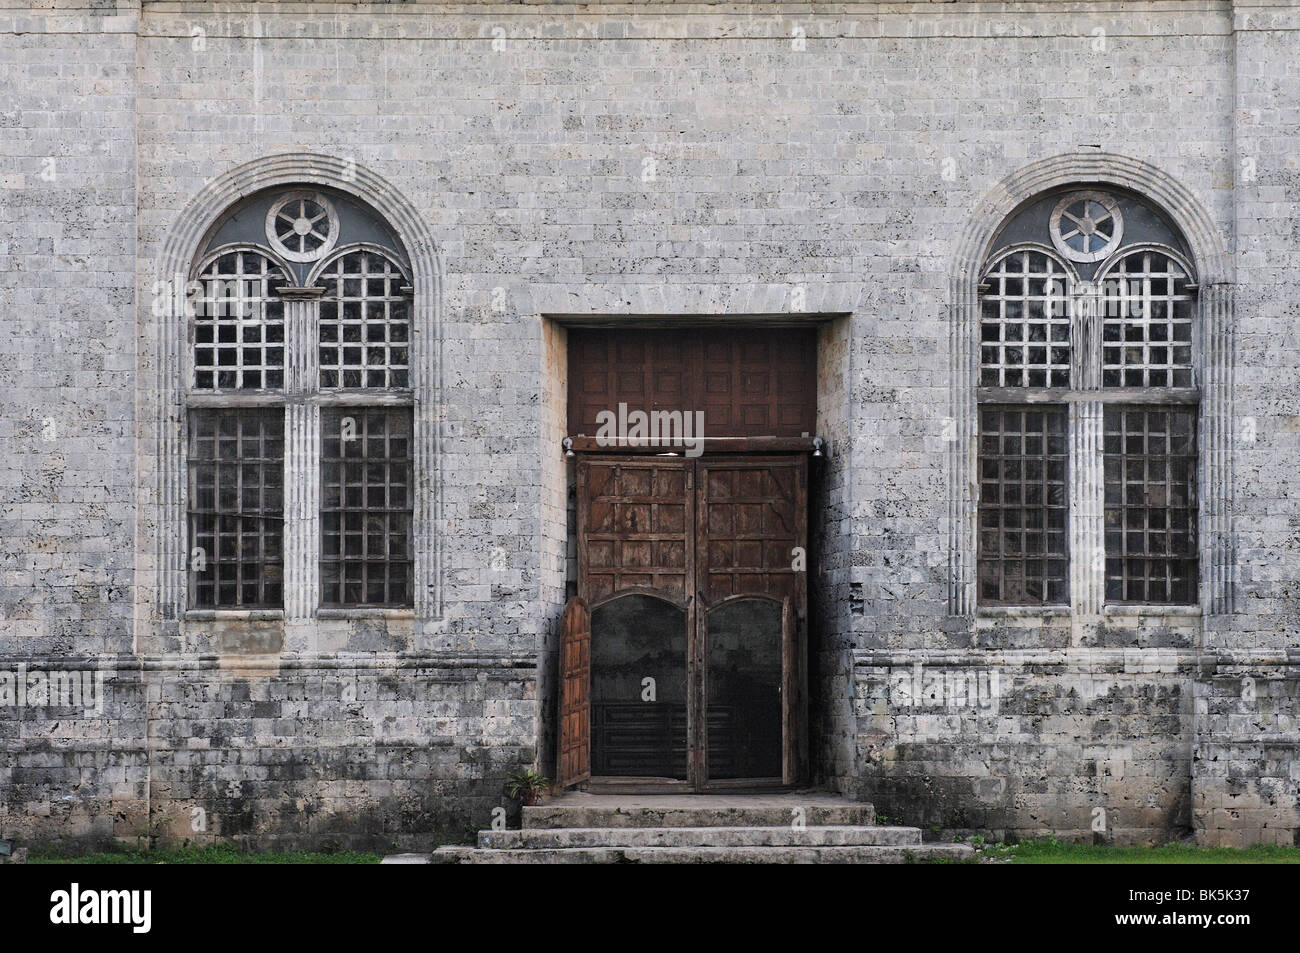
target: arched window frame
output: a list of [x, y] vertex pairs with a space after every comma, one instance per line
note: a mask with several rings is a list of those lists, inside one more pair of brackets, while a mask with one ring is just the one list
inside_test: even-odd
[[1097, 309], [1100, 316], [1103, 349], [1109, 345], [1105, 335], [1105, 325], [1112, 320], [1111, 309], [1108, 305], [1110, 290], [1118, 279], [1113, 277], [1118, 267], [1125, 261], [1138, 255], [1159, 254], [1169, 259], [1181, 269], [1185, 277], [1183, 287], [1188, 293], [1184, 298], [1190, 302], [1189, 338], [1187, 346], [1190, 350], [1189, 379], [1185, 384], [1173, 383], [1112, 384], [1105, 379], [1106, 362], [1104, 352], [1101, 358], [1102, 377], [1101, 386], [1106, 389], [1118, 386], [1136, 386], [1146, 388], [1186, 389], [1189, 393], [1197, 389], [1199, 377], [1197, 357], [1200, 349], [1199, 322], [1197, 318], [1197, 292], [1199, 288], [1195, 267], [1176, 249], [1160, 243], [1145, 242], [1121, 247], [1099, 267], [1094, 283]]
[[[950, 279], [950, 416], [943, 421], [949, 464], [948, 604], [950, 614], [974, 618], [976, 607], [979, 347], [980, 286], [983, 266], [1003, 224], [1030, 201], [1068, 189], [1115, 188], [1134, 193], [1163, 213], [1184, 238], [1198, 278], [1196, 317], [1197, 349], [1194, 359], [1201, 396], [1198, 418], [1199, 528], [1199, 606], [1126, 608], [1141, 613], [1167, 609], [1181, 616], [1235, 612], [1236, 569], [1233, 525], [1233, 372], [1234, 346], [1232, 263], [1219, 229], [1193, 195], [1181, 184], [1154, 166], [1122, 155], [1089, 152], [1064, 154], [1042, 159], [1008, 176], [989, 191], [957, 240]], [[1103, 605], [1100, 585], [1089, 587], [1096, 599], [1073, 602], [1067, 610], [1074, 618], [1100, 615]], [[1015, 615], [1043, 617], [1042, 607], [1010, 610]], [[1100, 540], [1102, 512], [1087, 513]], [[1100, 461], [1100, 429], [1097, 425], [1093, 456]]]
[[[355, 391], [361, 393], [390, 392], [399, 394], [412, 390], [410, 373], [411, 321], [413, 289], [408, 268], [391, 251], [373, 243], [357, 242], [334, 250], [311, 270], [306, 283], [308, 287], [323, 289], [317, 311], [317, 319], [321, 332], [316, 354], [318, 385], [322, 391]], [[325, 376], [328, 372], [319, 365], [321, 353], [327, 346], [325, 322], [341, 325], [345, 320], [342, 314], [327, 318], [325, 304], [333, 297], [331, 288], [323, 282], [327, 272], [344, 259], [358, 253], [378, 256], [386, 262], [388, 272], [396, 272], [401, 279], [399, 285], [387, 279], [388, 288], [382, 298], [370, 295], [367, 287], [365, 296], [373, 301], [383, 300], [386, 304], [385, 345], [400, 343], [392, 340], [395, 325], [401, 325], [406, 332], [401, 342], [407, 358], [401, 365], [405, 371], [406, 383], [393, 383], [391, 370], [386, 373], [388, 380], [381, 385], [364, 381], [356, 385], [348, 385], [341, 376], [337, 383], [331, 383]], [[402, 303], [403, 318], [392, 319], [393, 304]], [[347, 295], [346, 288], [339, 296], [339, 308], [345, 301], [354, 302], [357, 296]], [[369, 314], [362, 317], [362, 325], [369, 332], [371, 323]], [[386, 369], [392, 365], [387, 359], [382, 366]], [[338, 343], [346, 344], [341, 334]]]
[[[981, 269], [979, 335], [979, 470], [976, 483], [980, 490], [976, 553], [981, 605], [1057, 607], [1068, 603], [1072, 587], [1071, 561], [1079, 543], [1071, 531], [1069, 515], [1074, 494], [1068, 484], [1068, 435], [1071, 424], [1062, 403], [1074, 390], [1081, 375], [1082, 354], [1079, 303], [1085, 287], [1073, 265], [1044, 243], [1020, 242], [994, 252]], [[1066, 328], [1064, 368], [1056, 357], [1053, 338]], [[1003, 268], [1007, 261], [1024, 256], [1026, 279], [1013, 278], [1017, 271]], [[1011, 447], [1040, 450], [1035, 457], [1002, 456]], [[1022, 317], [1011, 323], [1005, 320], [1008, 304], [1014, 302], [1021, 305]], [[1029, 271], [1033, 255], [1040, 255], [1047, 264], [1042, 272]], [[1057, 272], [1063, 277], [1059, 295], [1049, 294]], [[1047, 365], [1032, 358], [1034, 349], [1052, 356]], [[991, 328], [1000, 328], [997, 345], [986, 339]], [[1027, 306], [1042, 299], [1037, 321]], [[1020, 281], [1020, 291], [1006, 295], [1010, 281]], [[1035, 325], [1043, 329], [1041, 342], [1030, 338]], [[1043, 295], [1032, 294], [1033, 283], [1043, 282]], [[999, 317], [989, 320], [989, 304], [999, 309]], [[1053, 299], [1059, 303], [1060, 314], [1054, 314]], [[1013, 341], [1008, 332], [1023, 330]], [[1004, 359], [1009, 351], [1021, 359]], [[1035, 383], [1034, 372], [1044, 376]]]
[[[188, 394], [247, 393], [254, 391], [279, 392], [283, 387], [283, 383], [276, 385], [263, 382], [263, 386], [255, 388], [223, 388], [215, 381], [206, 387], [198, 378], [201, 368], [197, 360], [197, 354], [203, 343], [198, 339], [203, 309], [208, 308], [209, 293], [212, 289], [203, 276], [219, 260], [230, 254], [253, 254], [259, 256], [280, 272], [280, 287], [292, 287], [292, 271], [286, 262], [269, 248], [246, 242], [226, 244], [215, 248], [202, 256], [195, 264], [190, 276], [196, 314], [187, 324], [187, 338], [185, 379]], [[273, 301], [283, 306], [283, 298], [276, 289], [268, 289], [267, 301]], [[286, 331], [283, 314], [280, 321], [282, 332]], [[285, 366], [283, 357], [279, 368], [283, 373]], [[268, 344], [267, 337], [263, 330], [263, 342]], [[242, 369], [242, 359], [237, 365]], [[282, 349], [285, 341], [281, 338]]]
[[[414, 472], [417, 367], [412, 359], [415, 293], [409, 268], [394, 250], [370, 242], [330, 243], [318, 261], [311, 263], [302, 286], [291, 283], [295, 270], [269, 245], [244, 241], [224, 244], [194, 257], [186, 288], [198, 304], [186, 318], [184, 370], [184, 442], [190, 474], [184, 546], [188, 579], [184, 599], [189, 615], [282, 612], [289, 620], [377, 612], [411, 613], [415, 607], [415, 531], [412, 525], [417, 496]], [[235, 600], [204, 598], [218, 587], [203, 582], [221, 561], [220, 551], [201, 545], [195, 520], [194, 431], [199, 418], [222, 413], [242, 434], [244, 426], [276, 427], [282, 411], [284, 428], [274, 434], [282, 449], [279, 515], [256, 514], [262, 525], [282, 520], [282, 532], [258, 532], [257, 552], [277, 551], [277, 558], [264, 560], [267, 572], [283, 574], [268, 584], [242, 585]], [[207, 294], [200, 277], [221, 257], [235, 252], [260, 255], [286, 279], [271, 296], [283, 310], [283, 375], [279, 386], [241, 387], [199, 386], [196, 364], [198, 311]], [[397, 295], [384, 298], [403, 301], [407, 339], [406, 384], [398, 386], [322, 387], [320, 377], [321, 304], [332, 297], [320, 277], [345, 256], [356, 253], [377, 254], [401, 277]], [[358, 489], [367, 501], [376, 490], [387, 498], [401, 492], [401, 506], [383, 509], [384, 530], [370, 532], [377, 517], [371, 504], [351, 510], [366, 523], [356, 535], [345, 532], [348, 514], [331, 505], [329, 496], [348, 496], [347, 476], [330, 482], [330, 474], [359, 469], [346, 458], [351, 446], [388, 448], [396, 440], [403, 448], [400, 459], [366, 459], [359, 470], [367, 474], [380, 464], [387, 472], [378, 488], [365, 483]], [[354, 536], [399, 555], [393, 568], [391, 560], [354, 559], [347, 564], [364, 566], [361, 583], [347, 584], [330, 577], [341, 572], [339, 559], [326, 558], [325, 550]], [[315, 192], [290, 185], [272, 190], [274, 198]], [[260, 461], [264, 482], [271, 481], [272, 461]], [[381, 583], [370, 585], [372, 566], [382, 566]], [[356, 442], [330, 438], [358, 430]], [[208, 230], [212, 234], [233, 205]], [[242, 553], [246, 543], [242, 536], [235, 539]], [[330, 221], [337, 231], [338, 217], [331, 212]], [[245, 587], [258, 598], [245, 600]], [[331, 533], [331, 519], [342, 524]]]
[[[992, 294], [991, 279], [1001, 276], [993, 274], [1004, 262], [1016, 256], [1030, 254], [1041, 255], [1062, 272], [1063, 279], [1060, 298], [1064, 312], [1060, 317], [1048, 317], [1049, 324], [1070, 327], [1070, 335], [1064, 343], [1069, 353], [1067, 365], [1070, 369], [1070, 377], [1074, 376], [1073, 364], [1077, 353], [1072, 325], [1074, 316], [1072, 308], [1080, 286], [1077, 270], [1053, 249], [1043, 244], [1032, 242], [1021, 242], [999, 250], [991, 256], [982, 271], [980, 287], [982, 302], [986, 304], [994, 300], [1002, 300], [1001, 296]], [[981, 353], [980, 357], [981, 377], [980, 383], [984, 387], [987, 376], [984, 372], [987, 368], [982, 352], [989, 342], [985, 342], [983, 332], [987, 324], [982, 307], [979, 324]], [[1021, 385], [989, 385], [992, 386], [1010, 386], [1012, 395], [1020, 391]], [[1050, 349], [1053, 344], [1050, 332], [1044, 346]], [[1050, 388], [1059, 385], [1049, 382], [1039, 385], [1030, 385]], [[1026, 347], [1031, 346], [1032, 342], [1025, 340]], [[1037, 298], [1026, 293], [1025, 298]]]
[[[1104, 578], [1089, 574], [1087, 583], [1103, 587], [1099, 597], [1107, 605], [1201, 605], [1199, 562], [1201, 406], [1202, 402], [1197, 274], [1193, 264], [1176, 249], [1162, 243], [1144, 242], [1118, 248], [1098, 269], [1095, 285], [1097, 328], [1101, 341], [1097, 372], [1105, 405], [1102, 410]], [[1107, 325], [1128, 328], [1118, 303], [1130, 300], [1130, 293], [1115, 294], [1120, 266], [1131, 258], [1161, 255], [1183, 273], [1181, 282], [1158, 299], [1174, 307], [1183, 302], [1184, 321], [1169, 316], [1158, 327], [1175, 330], [1166, 343], [1143, 336], [1136, 346], [1144, 352], [1144, 358], [1131, 364], [1122, 353], [1135, 349], [1125, 333], [1117, 343], [1107, 337]], [[1147, 350], [1170, 351], [1164, 362], [1150, 364], [1145, 357]], [[1141, 492], [1150, 505], [1129, 505], [1129, 497]], [[1178, 325], [1186, 325], [1186, 343], [1178, 339]], [[1117, 363], [1107, 359], [1109, 350], [1120, 352]], [[1130, 455], [1130, 444], [1142, 444], [1141, 452]], [[1132, 323], [1150, 328], [1149, 318]], [[1150, 281], [1143, 270], [1143, 289]]]
[[[413, 340], [416, 499], [414, 525], [415, 590], [414, 629], [417, 644], [425, 645], [444, 613], [441, 524], [443, 500], [438, 401], [442, 388], [441, 325], [443, 266], [437, 244], [424, 216], [400, 188], [355, 159], [311, 152], [295, 151], [256, 157], [214, 176], [198, 189], [157, 245], [148, 307], [141, 314], [140, 361], [153, 365], [153, 373], [141, 377], [139, 389], [139, 491], [145, 507], [139, 525], [140, 551], [145, 569], [139, 580], [136, 621], [137, 645], [151, 651], [169, 651], [193, 638], [207, 645], [213, 633], [202, 628], [187, 636], [187, 620], [207, 620], [213, 613], [188, 611], [188, 552], [186, 540], [186, 415], [188, 351], [186, 290], [192, 265], [214, 226], [236, 202], [263, 189], [327, 188], [364, 202], [386, 222], [408, 256], [414, 289]], [[307, 641], [294, 643], [309, 649], [319, 643], [308, 628]]]

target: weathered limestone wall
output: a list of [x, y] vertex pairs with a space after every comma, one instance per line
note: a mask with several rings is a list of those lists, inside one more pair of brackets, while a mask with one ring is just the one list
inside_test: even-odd
[[[0, 670], [25, 662], [111, 668], [110, 717], [73, 722], [50, 710], [0, 708], [0, 826], [72, 836], [128, 835], [150, 819], [184, 827], [202, 810], [208, 836], [243, 834], [376, 843], [484, 823], [509, 768], [547, 758], [553, 636], [566, 585], [565, 478], [553, 440], [564, 417], [551, 371], [563, 337], [545, 314], [852, 313], [822, 327], [821, 421], [833, 443], [816, 501], [818, 773], [825, 782], [869, 796], [891, 819], [1025, 836], [1048, 830], [1093, 835], [1094, 808], [1107, 812], [1104, 836], [1138, 840], [1197, 828], [1209, 842], [1285, 836], [1297, 823], [1293, 720], [1300, 550], [1288, 481], [1297, 453], [1297, 171], [1298, 38], [1294, 10], [1225, 0], [1152, 0], [1142, 3], [850, 4], [809, 15], [807, 5], [338, 4], [0, 0], [0, 303], [11, 340], [0, 360], [4, 466], [0, 468]], [[1069, 619], [948, 616], [949, 275], [959, 236], [998, 181], [1042, 157], [1103, 152], [1145, 161], [1189, 190], [1233, 255], [1238, 283], [1235, 422], [1255, 421], [1236, 449], [1240, 589], [1234, 616]], [[155, 268], [190, 204], [212, 182], [254, 159], [314, 152], [374, 174], [424, 223], [436, 246], [439, 370], [437, 519], [440, 611], [406, 618], [211, 623], [167, 618], [152, 594], [158, 523]], [[880, 686], [918, 661], [969, 674], [1005, 667], [998, 713], [936, 713], [893, 702]], [[1246, 709], [1240, 675], [1262, 685]]]
[[[135, 11], [127, 8], [33, 10], [7, 3], [0, 7], [0, 324], [4, 333], [0, 375], [0, 670], [15, 678], [22, 663], [78, 672], [132, 651], [134, 432]], [[0, 827], [8, 832], [36, 827], [84, 831], [111, 828], [114, 812], [134, 810], [145, 792], [143, 699], [115, 677], [104, 717], [84, 718], [82, 708], [18, 706], [12, 697], [0, 709]]]
[[[506, 770], [532, 761], [534, 744], [517, 726], [534, 723], [536, 700], [534, 672], [489, 658], [438, 664], [389, 658], [342, 656], [328, 662], [228, 656], [181, 659], [142, 670], [99, 661], [105, 688], [102, 712], [89, 712], [69, 706], [32, 709], [6, 743], [3, 828], [30, 841], [103, 841], [158, 836], [201, 843], [230, 839], [254, 845], [372, 849], [427, 849], [430, 834], [462, 836], [468, 827], [489, 824], [494, 808], [512, 808], [501, 792]], [[45, 667], [71, 663], [42, 660]]]
[[1198, 837], [1205, 843], [1235, 845], [1253, 842], [1300, 843], [1300, 732], [1297, 679], [1300, 674], [1300, 575], [1295, 564], [1300, 547], [1300, 506], [1295, 497], [1295, 462], [1300, 451], [1300, 369], [1296, 277], [1300, 264], [1300, 111], [1300, 76], [1295, 65], [1300, 44], [1300, 11], [1291, 5], [1238, 4], [1235, 11], [1235, 120], [1233, 130], [1237, 346], [1235, 381], [1237, 553], [1240, 576], [1239, 613], [1206, 626], [1205, 647], [1220, 659], [1214, 673], [1197, 686], [1198, 725], [1193, 800]]
[[0, 11], [0, 69], [4, 91], [0, 119], [0, 283], [6, 344], [0, 357], [0, 432], [4, 453], [0, 479], [0, 653], [117, 653], [131, 650], [134, 373], [135, 17], [129, 9], [28, 14], [7, 4]]
[[1194, 663], [1174, 653], [1141, 649], [1122, 650], [1089, 648], [1054, 651], [988, 651], [973, 666], [968, 652], [931, 652], [909, 665], [898, 665], [892, 655], [860, 655], [857, 686], [862, 747], [859, 792], [893, 822], [906, 821], [945, 837], [978, 832], [997, 840], [1045, 836], [1124, 843], [1160, 842], [1192, 832], [1191, 794]]
[[845, 792], [852, 791], [856, 778], [856, 718], [853, 708], [853, 613], [863, 611], [863, 605], [849, 585], [853, 570], [853, 508], [849, 491], [853, 405], [850, 382], [854, 379], [851, 317], [843, 316], [822, 325], [818, 337], [817, 434], [827, 442], [824, 459], [810, 461], [810, 510], [818, 516], [810, 520], [810, 552], [809, 669], [811, 766], [814, 779], [827, 787]]

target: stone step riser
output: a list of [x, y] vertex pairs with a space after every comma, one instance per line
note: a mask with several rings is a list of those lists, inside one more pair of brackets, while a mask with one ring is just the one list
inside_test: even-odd
[[433, 863], [456, 864], [670, 863], [817, 864], [901, 863], [969, 860], [973, 855], [971, 848], [961, 845], [918, 845], [913, 847], [881, 846], [808, 847], [604, 847], [557, 849], [486, 850], [464, 847], [440, 848], [431, 857]]
[[921, 845], [922, 839], [919, 828], [855, 826], [829, 826], [800, 828], [757, 827], [659, 828], [610, 828], [596, 829], [570, 828], [482, 831], [478, 835], [478, 847], [486, 849], [556, 849], [588, 847], [751, 847], [846, 846], [898, 846]]
[[667, 828], [746, 827], [789, 828], [796, 819], [811, 827], [838, 826], [872, 826], [875, 822], [874, 808], [869, 804], [827, 807], [814, 805], [801, 809], [802, 815], [787, 807], [723, 808], [628, 808], [543, 805], [523, 808], [523, 829], [584, 828]]

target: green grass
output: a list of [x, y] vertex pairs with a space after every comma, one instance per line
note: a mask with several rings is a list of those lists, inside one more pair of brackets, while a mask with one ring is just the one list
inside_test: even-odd
[[124, 849], [76, 855], [51, 849], [31, 848], [28, 863], [33, 864], [314, 864], [378, 864], [384, 854], [352, 851], [324, 852], [290, 851], [280, 852], [259, 852], [242, 850], [230, 845], [194, 846], [148, 850]]
[[[1300, 864], [1300, 847], [1258, 846], [1244, 849], [1224, 848], [1204, 848], [1183, 844], [1171, 844], [1154, 847], [1122, 847], [1102, 845], [1062, 843], [1056, 840], [1029, 841], [1012, 845], [1000, 844], [985, 845], [975, 840], [978, 858], [1028, 864]], [[32, 848], [28, 863], [41, 864], [378, 864], [384, 854], [355, 851], [317, 852], [298, 851], [264, 852], [244, 850], [232, 845], [216, 845], [153, 849], [122, 849], [85, 854], [69, 854], [50, 848]]]
[[1178, 843], [1152, 847], [1128, 847], [1062, 843], [1055, 840], [1025, 842], [1013, 845], [989, 845], [983, 848], [980, 856], [990, 858], [1004, 858], [1016, 864], [1300, 864], [1300, 847], [1282, 846], [1255, 846], [1243, 849], [1231, 848], [1204, 848]]

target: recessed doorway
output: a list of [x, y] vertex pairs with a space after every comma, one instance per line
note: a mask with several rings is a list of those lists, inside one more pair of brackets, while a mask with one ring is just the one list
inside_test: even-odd
[[[807, 528], [809, 459], [815, 422], [816, 334], [811, 328], [569, 330], [569, 429], [576, 452], [577, 594], [561, 645], [561, 782], [614, 778], [625, 787], [709, 789], [794, 785], [807, 780]], [[634, 419], [638, 411], [703, 419], [702, 440], [684, 446], [667, 435], [600, 431], [601, 421]]]

